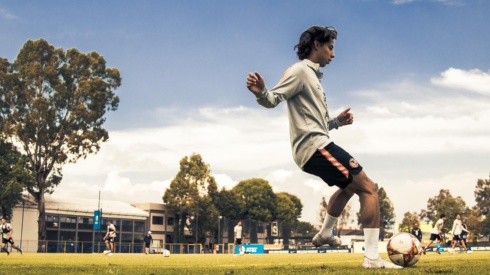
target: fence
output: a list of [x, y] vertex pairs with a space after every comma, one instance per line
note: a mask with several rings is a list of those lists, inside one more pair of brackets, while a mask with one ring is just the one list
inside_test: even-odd
[[[101, 253], [107, 248], [104, 242], [86, 242], [64, 241], [34, 241], [24, 240], [20, 246], [24, 252], [58, 253]], [[163, 253], [163, 248], [168, 250], [174, 254], [199, 254], [204, 252], [201, 244], [192, 244], [172, 243], [170, 244], [164, 244], [163, 247], [152, 247], [152, 251], [156, 253]], [[144, 250], [144, 243], [130, 243], [118, 242], [114, 244], [116, 254], [117, 253], [142, 253]]]

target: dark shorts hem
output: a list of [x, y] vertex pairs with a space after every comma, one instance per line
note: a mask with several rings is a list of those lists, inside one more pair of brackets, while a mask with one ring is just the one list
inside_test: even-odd
[[341, 188], [344, 188], [352, 182], [353, 176], [359, 174], [362, 170], [362, 166], [346, 151], [332, 142], [323, 148], [323, 153], [319, 150], [317, 150], [304, 166], [303, 170], [307, 173], [318, 176], [326, 183], [330, 186], [337, 186]]

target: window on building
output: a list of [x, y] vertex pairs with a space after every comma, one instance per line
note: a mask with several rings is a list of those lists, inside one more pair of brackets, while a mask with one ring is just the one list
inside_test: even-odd
[[91, 217], [78, 217], [78, 229], [86, 229], [90, 230], [93, 229], [93, 218]]
[[163, 216], [152, 216], [152, 224], [155, 225], [162, 225], [164, 224], [163, 220], [164, 222]]
[[77, 220], [76, 217], [66, 216], [60, 216], [60, 225], [62, 229], [75, 229], [76, 227]]
[[146, 221], [135, 221], [134, 224], [134, 232], [145, 232], [146, 227], [145, 222]]
[[51, 215], [47, 215], [46, 218], [46, 227], [49, 228], [58, 228], [59, 226], [59, 217], [57, 216]]
[[123, 220], [122, 223], [122, 231], [127, 232], [132, 232], [133, 230], [133, 221], [131, 220]]
[[169, 217], [167, 220], [167, 225], [172, 226], [174, 225], [174, 218], [173, 217]]

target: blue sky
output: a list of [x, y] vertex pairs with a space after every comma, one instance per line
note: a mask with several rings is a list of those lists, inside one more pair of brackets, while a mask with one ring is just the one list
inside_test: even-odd
[[[99, 153], [64, 169], [64, 180], [53, 195], [66, 196], [83, 193], [94, 198], [100, 188], [106, 198], [127, 201], [160, 201], [162, 191], [176, 174], [180, 158], [193, 152], [200, 153], [210, 165], [220, 185], [229, 188], [241, 180], [252, 177], [263, 177], [269, 180], [276, 191], [288, 191], [299, 196], [305, 205], [302, 219], [315, 222], [321, 195], [328, 196], [335, 190], [295, 168], [290, 151], [285, 106], [267, 111], [258, 106], [244, 84], [248, 71], [260, 71], [271, 88], [288, 66], [297, 61], [293, 49], [301, 32], [311, 25], [333, 25], [339, 30], [335, 60], [326, 68], [323, 83], [332, 113], [337, 113], [345, 107], [352, 107], [356, 120], [355, 124], [332, 134], [335, 141], [356, 156], [371, 177], [385, 188], [394, 201], [398, 220], [405, 211], [418, 211], [442, 188], [449, 188], [453, 194], [462, 196], [470, 206], [474, 205], [473, 191], [477, 178], [488, 178], [490, 145], [490, 62], [489, 1], [430, 0], [362, 1], [24, 1], [0, 1], [0, 56], [13, 61], [25, 41], [42, 37], [55, 47], [76, 48], [83, 52], [96, 51], [104, 56], [109, 66], [118, 68], [123, 78], [122, 86], [116, 92], [121, 100], [119, 110], [109, 114], [106, 126], [110, 133], [110, 140]], [[412, 195], [411, 201], [407, 201], [407, 193]], [[358, 203], [352, 200], [354, 210]]]

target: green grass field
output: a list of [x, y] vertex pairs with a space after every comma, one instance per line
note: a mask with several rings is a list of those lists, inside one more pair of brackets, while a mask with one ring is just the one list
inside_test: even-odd
[[[235, 256], [231, 255], [180, 255], [174, 254], [167, 258], [160, 255], [128, 254], [115, 254], [111, 256], [100, 254], [44, 254], [26, 253], [22, 255], [14, 253], [9, 256], [0, 253], [0, 274], [10, 275], [15, 274], [328, 274], [357, 274], [361, 273], [376, 274], [424, 274], [428, 273], [439, 274], [490, 274], [490, 252], [475, 252], [471, 254], [463, 254], [457, 253], [453, 255], [446, 253], [440, 255], [433, 253], [425, 254], [415, 266], [401, 270], [365, 270], [360, 267], [363, 254], [275, 254]], [[382, 256], [387, 259], [387, 255]]]

